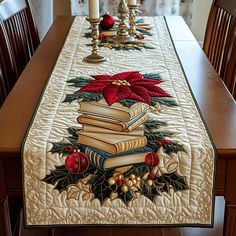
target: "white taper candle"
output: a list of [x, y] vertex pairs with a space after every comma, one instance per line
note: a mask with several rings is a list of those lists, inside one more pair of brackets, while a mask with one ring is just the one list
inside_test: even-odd
[[137, 5], [137, 0], [128, 0], [128, 5]]
[[100, 17], [99, 12], [99, 0], [89, 0], [89, 18], [94, 19], [98, 19]]

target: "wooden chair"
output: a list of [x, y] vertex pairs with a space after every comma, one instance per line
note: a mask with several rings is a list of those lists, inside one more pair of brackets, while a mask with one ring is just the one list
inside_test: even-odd
[[17, 74], [16, 64], [12, 55], [12, 53], [9, 41], [2, 21], [0, 19], [0, 107], [4, 102], [7, 96], [11, 89], [14, 85], [18, 78], [18, 72]]
[[232, 31], [232, 33], [229, 42], [229, 48], [228, 53], [226, 56], [226, 64], [223, 72], [222, 79], [224, 82], [226, 86], [232, 95], [235, 101], [236, 101], [236, 15], [233, 20]]
[[206, 30], [203, 47], [204, 51], [208, 57], [210, 61], [220, 76], [222, 76], [225, 70], [227, 56], [230, 45], [230, 34], [232, 33], [233, 23], [234, 16], [236, 15], [236, 0], [213, 0], [208, 19]]
[[3, 0], [0, 4], [0, 18], [2, 18], [6, 31], [8, 37], [10, 42], [10, 46], [12, 47], [13, 55], [15, 58], [17, 65], [18, 74], [20, 75], [23, 70], [35, 51], [40, 42], [38, 33], [37, 29], [32, 13], [32, 8], [29, 0]]

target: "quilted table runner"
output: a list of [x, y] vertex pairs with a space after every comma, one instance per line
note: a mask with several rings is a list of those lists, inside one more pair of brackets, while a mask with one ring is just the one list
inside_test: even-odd
[[106, 55], [108, 61], [98, 64], [89, 64], [82, 60], [91, 53], [91, 38], [89, 25], [85, 18], [77, 16], [74, 21], [48, 82], [28, 132], [22, 149], [23, 163], [23, 182], [26, 226], [83, 225], [182, 225], [212, 225], [214, 204], [213, 195], [215, 152], [207, 131], [185, 77], [173, 46], [164, 17], [145, 17], [140, 20], [140, 34], [136, 40], [123, 44], [109, 40], [112, 32], [101, 32], [100, 54]]

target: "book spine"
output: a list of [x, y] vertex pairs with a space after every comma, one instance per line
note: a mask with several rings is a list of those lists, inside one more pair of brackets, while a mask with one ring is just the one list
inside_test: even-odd
[[126, 126], [126, 128], [122, 131], [131, 132], [141, 125], [148, 119], [148, 115], [146, 114], [143, 116], [135, 122], [132, 124], [128, 126]]
[[147, 105], [146, 104], [142, 104], [142, 105], [135, 108], [131, 110], [130, 109], [129, 115], [131, 120], [132, 119], [137, 116], [141, 113], [145, 111], [147, 109]]
[[88, 157], [89, 161], [95, 165], [102, 170], [104, 169], [104, 166], [105, 158], [99, 154], [95, 152], [89, 148], [86, 148], [85, 151], [85, 155]]
[[128, 140], [121, 142], [115, 144], [116, 150], [116, 154], [130, 150], [137, 149], [135, 148], [143, 147], [147, 145], [147, 140], [146, 136], [142, 136], [144, 137], [137, 138], [133, 140]]

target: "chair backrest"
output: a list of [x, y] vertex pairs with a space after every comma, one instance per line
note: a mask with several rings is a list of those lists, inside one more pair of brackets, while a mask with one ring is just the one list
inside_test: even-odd
[[36, 25], [33, 17], [31, 4], [30, 4], [29, 0], [3, 0], [0, 4], [0, 16], [4, 23], [5, 28], [8, 36], [17, 65], [19, 75], [23, 70], [28, 62], [35, 51], [40, 42], [38, 33]]
[[226, 64], [225, 68], [223, 72], [222, 79], [235, 100], [236, 102], [236, 15], [233, 20], [232, 29], [232, 33], [229, 42], [229, 48], [228, 53], [226, 56]]
[[210, 61], [218, 73], [221, 77], [224, 70], [225, 70], [226, 62], [226, 58], [228, 53], [229, 47], [229, 36], [232, 30], [233, 19], [236, 13], [236, 0], [213, 0], [208, 19], [206, 30], [203, 47], [204, 51], [208, 57]]
[[2, 105], [11, 89], [14, 85], [18, 78], [18, 75], [16, 67], [16, 63], [12, 54], [13, 54], [10, 45], [4, 26], [2, 21], [0, 19], [0, 107]]

